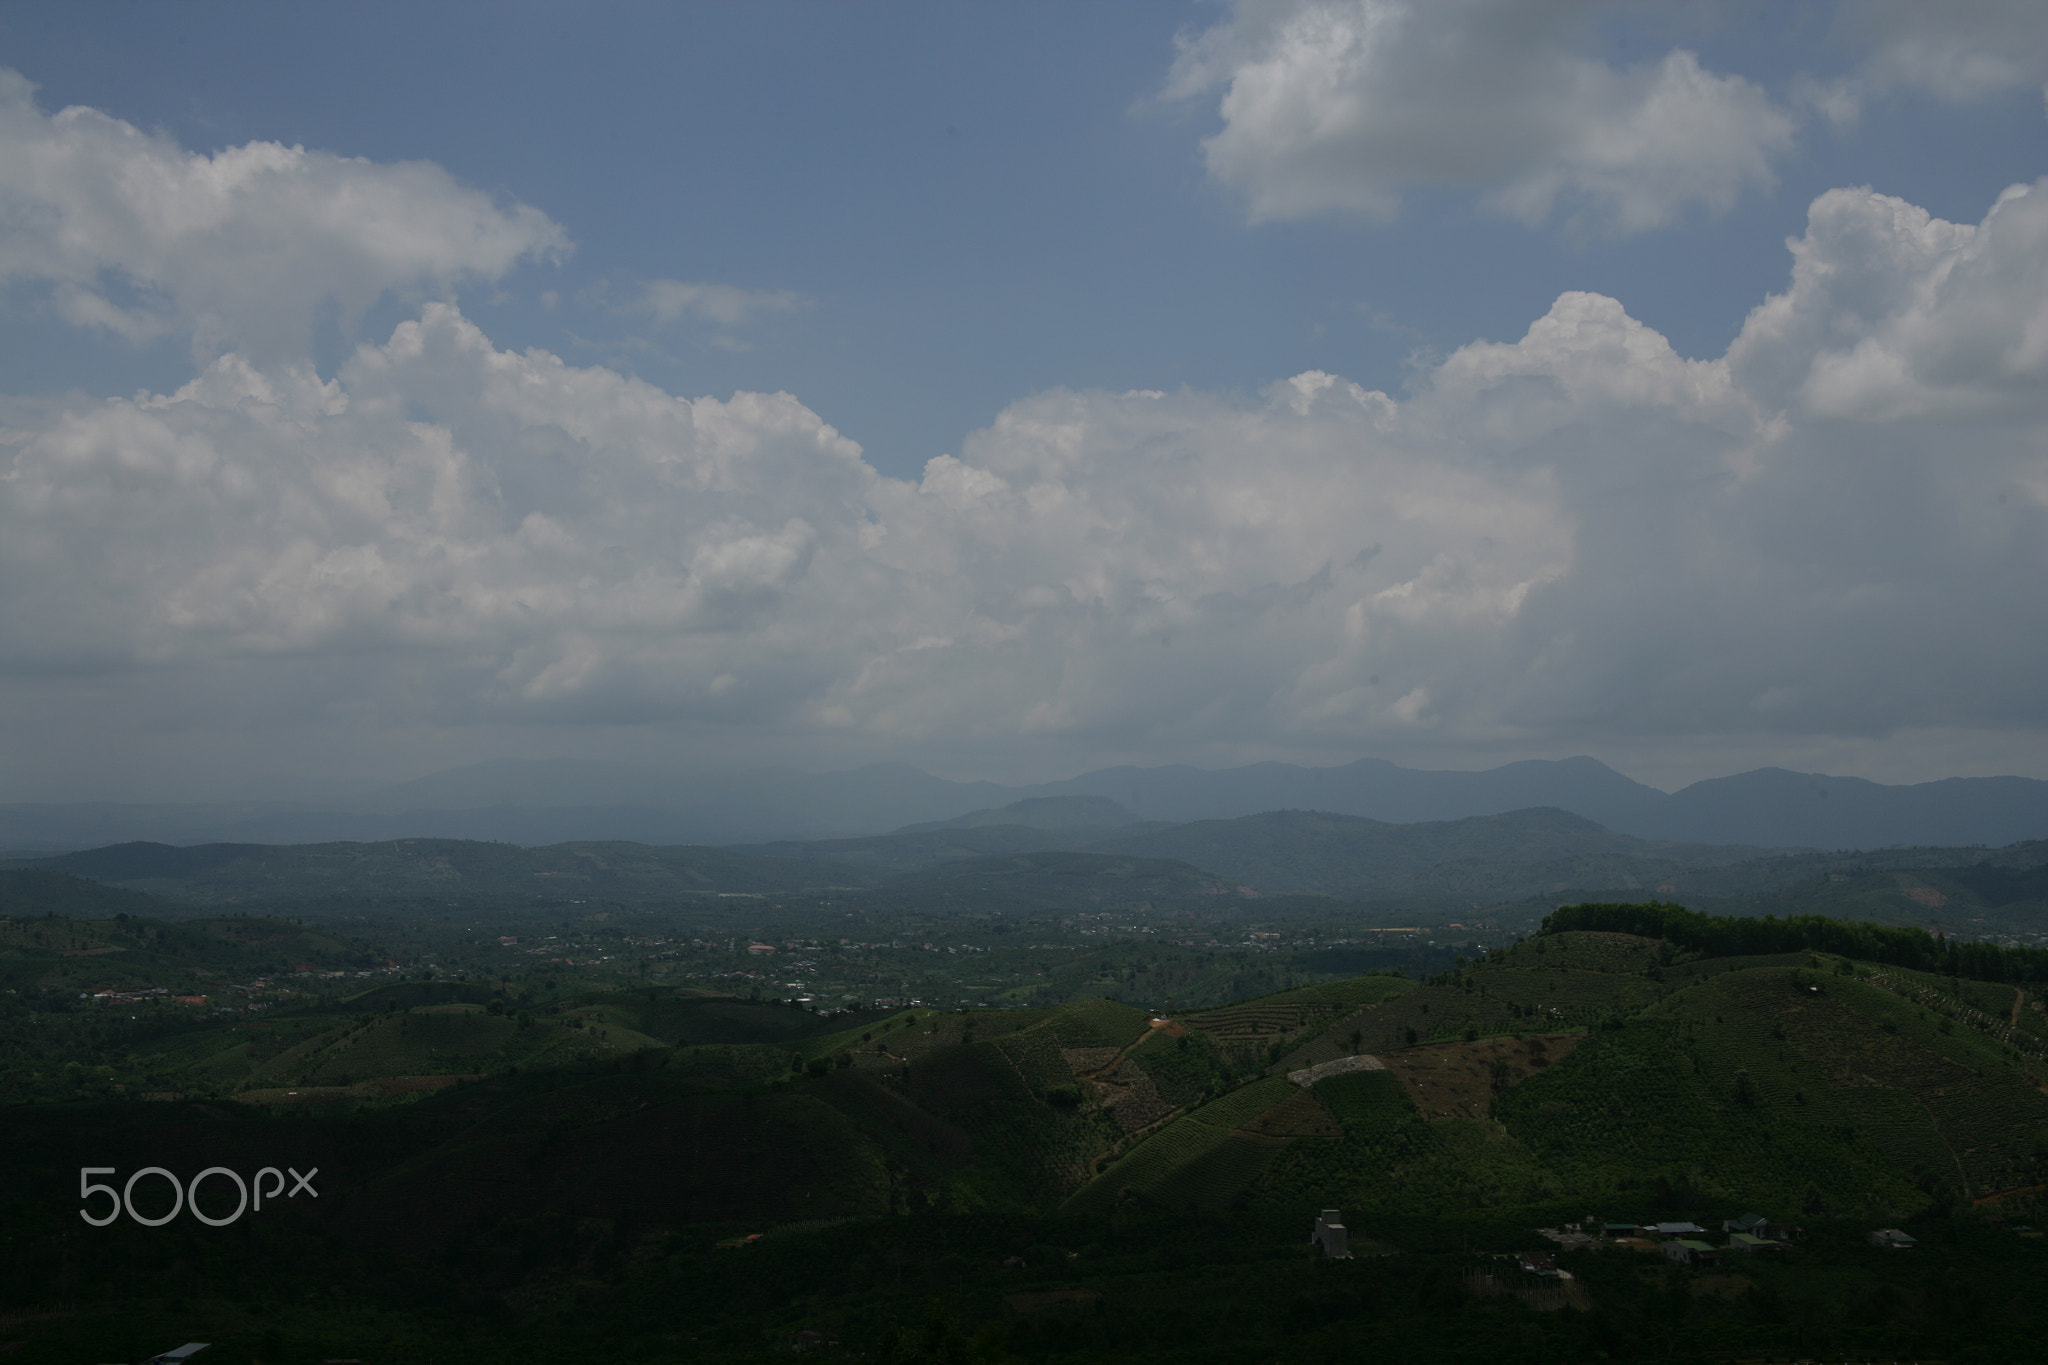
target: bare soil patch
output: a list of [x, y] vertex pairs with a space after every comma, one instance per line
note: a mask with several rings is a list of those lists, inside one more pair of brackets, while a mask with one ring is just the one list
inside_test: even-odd
[[1085, 1081], [1113, 1066], [1122, 1056], [1125, 1049], [1112, 1047], [1090, 1048], [1061, 1048], [1061, 1055], [1077, 1079]]
[[1117, 1123], [1122, 1131], [1128, 1135], [1151, 1126], [1176, 1110], [1160, 1093], [1150, 1075], [1134, 1063], [1124, 1059], [1109, 1071], [1097, 1073], [1083, 1081], [1090, 1095]]

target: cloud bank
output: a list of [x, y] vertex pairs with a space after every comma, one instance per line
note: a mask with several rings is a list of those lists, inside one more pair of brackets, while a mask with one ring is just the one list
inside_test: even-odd
[[[292, 351], [239, 342], [176, 392], [48, 409], [16, 403], [0, 432], [0, 686], [9, 746], [34, 746], [48, 697], [69, 695], [133, 724], [390, 736], [437, 728], [626, 726], [917, 747], [1135, 753], [1499, 751], [1709, 741], [1732, 734], [1876, 736], [1911, 727], [2039, 732], [2048, 641], [2034, 626], [2048, 542], [2048, 182], [2007, 191], [1978, 224], [1948, 223], [1870, 189], [1836, 189], [1815, 201], [1784, 292], [1761, 301], [1723, 358], [1686, 360], [1612, 298], [1568, 292], [1518, 340], [1464, 346], [1399, 399], [1317, 371], [1280, 380], [1250, 402], [1201, 393], [1053, 391], [1021, 399], [912, 482], [881, 476], [827, 420], [787, 393], [687, 399], [612, 371], [499, 348], [452, 301], [436, 300], [325, 378]], [[345, 239], [320, 286], [348, 297], [466, 273], [487, 275], [562, 240], [533, 210], [489, 204], [430, 168], [385, 168], [262, 147], [193, 158], [100, 117], [66, 111], [33, 135], [52, 147], [116, 147], [237, 231], [209, 238], [181, 217], [58, 190], [46, 170], [0, 160], [0, 195], [72, 206], [7, 238], [10, 275], [83, 291], [112, 267], [155, 283], [165, 314], [198, 333], [286, 335], [313, 292], [246, 303], [225, 283], [253, 233], [286, 261], [300, 215], [334, 179], [376, 190], [322, 230]], [[392, 237], [386, 205], [409, 195], [449, 213]], [[278, 168], [238, 179], [217, 170], [267, 158]]]
[[1211, 177], [1242, 193], [1255, 222], [1337, 211], [1383, 220], [1398, 213], [1404, 191], [1417, 186], [1475, 188], [1493, 210], [1535, 224], [1560, 213], [1602, 234], [1624, 235], [1664, 225], [1689, 208], [1725, 211], [1744, 189], [1770, 183], [1772, 164], [1792, 147], [1795, 120], [1748, 80], [1707, 71], [1692, 52], [1676, 48], [1657, 61], [1617, 66], [1587, 53], [1588, 16], [1604, 6], [1581, 3], [1523, 4], [1513, 0], [1239, 0], [1225, 22], [1183, 42], [1164, 95], [1186, 100], [1220, 89], [1221, 130], [1202, 144]]
[[73, 107], [47, 117], [34, 105], [33, 86], [15, 72], [0, 71], [0, 284], [41, 285], [61, 318], [138, 341], [173, 335], [189, 337], [202, 357], [233, 349], [267, 361], [305, 355], [316, 310], [333, 303], [355, 318], [388, 291], [440, 292], [466, 278], [495, 279], [523, 260], [566, 251], [564, 231], [534, 208], [501, 205], [428, 163], [384, 165], [261, 141], [203, 156], [89, 108]]
[[1951, 102], [1970, 102], [2048, 80], [2048, 27], [2043, 26], [2039, 7], [2028, 0], [1953, 0], [1935, 7], [1906, 0], [1871, 0], [1842, 8], [1837, 21], [1846, 38], [1868, 48], [1867, 60], [1854, 79], [1860, 93], [1881, 94], [1895, 88], [1916, 89]]

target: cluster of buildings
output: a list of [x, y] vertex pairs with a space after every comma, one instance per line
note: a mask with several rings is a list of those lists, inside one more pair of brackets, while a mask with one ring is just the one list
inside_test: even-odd
[[151, 987], [128, 990], [108, 989], [78, 993], [80, 999], [101, 1001], [111, 1003], [133, 1003], [171, 998], [168, 989], [163, 987]]
[[[1538, 1229], [1541, 1234], [1564, 1249], [1614, 1246], [1659, 1253], [1672, 1261], [1695, 1268], [1719, 1267], [1728, 1255], [1777, 1254], [1806, 1236], [1804, 1228], [1751, 1212], [1722, 1222], [1723, 1241], [1719, 1246], [1706, 1239], [1713, 1235], [1708, 1229], [1690, 1221], [1647, 1224], [1601, 1223], [1597, 1235], [1585, 1230], [1585, 1223], [1566, 1229]], [[1916, 1239], [1896, 1227], [1871, 1231], [1865, 1239], [1874, 1247], [1903, 1250], [1916, 1246]], [[1551, 1275], [1559, 1273], [1550, 1255], [1532, 1252], [1521, 1257], [1524, 1269], [1536, 1274]]]
[[[215, 982], [210, 988], [217, 994], [178, 994], [163, 986], [112, 988], [79, 992], [79, 999], [110, 1005], [131, 1005], [141, 1003], [164, 1003], [203, 1007], [218, 997], [282, 997], [297, 994], [296, 989], [266, 977], [258, 977], [246, 982]], [[391, 975], [402, 969], [393, 961], [374, 968], [354, 971], [333, 970], [321, 972], [309, 964], [298, 964], [291, 969], [293, 979], [317, 978], [327, 980]], [[268, 1002], [257, 1000], [238, 1008], [232, 1004], [216, 1009], [216, 1013], [232, 1013], [239, 1009], [253, 1011], [268, 1008]], [[211, 977], [212, 973], [199, 970], [198, 976]]]
[[[1593, 1232], [1591, 1221], [1562, 1228], [1542, 1228], [1537, 1231], [1564, 1250], [1617, 1247], [1658, 1253], [1672, 1261], [1696, 1269], [1717, 1268], [1730, 1253], [1748, 1255], [1779, 1253], [1805, 1237], [1805, 1229], [1751, 1212], [1721, 1223], [1722, 1245], [1712, 1243], [1710, 1230], [1691, 1221], [1648, 1224], [1603, 1223]], [[1311, 1241], [1326, 1259], [1351, 1259], [1353, 1254], [1340, 1209], [1324, 1209], [1312, 1225]], [[1560, 1268], [1553, 1253], [1527, 1251], [1514, 1257], [1523, 1273], [1549, 1280], [1572, 1281], [1571, 1273]], [[1917, 1240], [1897, 1227], [1870, 1231], [1865, 1238], [1872, 1247], [1899, 1250], [1913, 1249]]]
[[1711, 1235], [1706, 1228], [1692, 1222], [1667, 1222], [1648, 1225], [1607, 1223], [1601, 1226], [1601, 1238], [1612, 1243], [1661, 1252], [1669, 1260], [1695, 1268], [1710, 1268], [1720, 1265], [1727, 1254], [1777, 1253], [1806, 1235], [1802, 1227], [1772, 1220], [1760, 1214], [1749, 1213], [1723, 1222], [1721, 1230], [1726, 1240], [1720, 1247], [1705, 1239]]

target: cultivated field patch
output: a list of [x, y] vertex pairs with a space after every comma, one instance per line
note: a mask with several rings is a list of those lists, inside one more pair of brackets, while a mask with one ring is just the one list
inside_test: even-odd
[[1380, 1059], [1424, 1117], [1483, 1119], [1489, 1115], [1494, 1097], [1572, 1053], [1581, 1039], [1575, 1034], [1546, 1034], [1520, 1038], [1490, 1038], [1477, 1041], [1422, 1046], [1384, 1053]]

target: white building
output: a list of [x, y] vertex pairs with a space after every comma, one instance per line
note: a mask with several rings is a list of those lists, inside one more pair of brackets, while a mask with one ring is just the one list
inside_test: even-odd
[[1312, 1242], [1320, 1247], [1326, 1258], [1337, 1259], [1351, 1259], [1348, 1244], [1348, 1232], [1341, 1220], [1341, 1211], [1336, 1209], [1324, 1209], [1316, 1219], [1312, 1233]]

